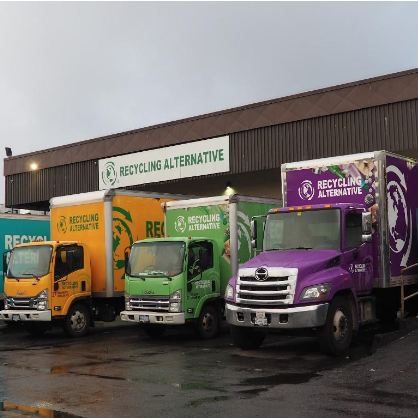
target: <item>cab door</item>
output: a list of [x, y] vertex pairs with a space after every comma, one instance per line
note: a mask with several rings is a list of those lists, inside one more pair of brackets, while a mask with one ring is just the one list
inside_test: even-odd
[[[200, 301], [206, 296], [219, 293], [219, 275], [216, 271], [214, 260], [214, 244], [206, 240], [192, 242], [189, 246], [188, 250], [187, 269], [187, 282], [185, 292], [185, 313], [186, 319], [196, 318], [196, 309]], [[206, 265], [202, 266], [201, 260], [203, 252], [206, 252]]]
[[63, 310], [68, 300], [72, 298], [76, 295], [81, 296], [84, 294], [90, 294], [91, 288], [90, 286], [91, 282], [90, 275], [85, 272], [85, 251], [83, 246], [78, 244], [61, 246], [56, 249], [54, 263], [53, 289], [51, 301], [52, 315], [62, 315], [66, 314]]
[[347, 269], [350, 273], [357, 291], [360, 293], [369, 291], [373, 286], [373, 270], [372, 243], [362, 243], [362, 211], [353, 210], [345, 214], [345, 248], [346, 250], [344, 258]]

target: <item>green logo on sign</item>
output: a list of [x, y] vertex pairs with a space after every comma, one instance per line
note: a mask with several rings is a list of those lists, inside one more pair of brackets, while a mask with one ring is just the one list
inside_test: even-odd
[[102, 172], [102, 180], [104, 184], [108, 186], [112, 186], [116, 183], [117, 179], [117, 171], [115, 167], [115, 165], [111, 160], [104, 165]]
[[174, 224], [175, 230], [180, 233], [183, 233], [186, 229], [187, 226], [185, 218], [182, 216], [178, 216]]
[[61, 216], [58, 221], [57, 226], [58, 231], [65, 234], [67, 230], [67, 223], [66, 218], [65, 216]]

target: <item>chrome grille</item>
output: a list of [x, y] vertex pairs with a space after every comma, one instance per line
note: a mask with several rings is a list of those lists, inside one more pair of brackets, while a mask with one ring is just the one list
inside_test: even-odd
[[293, 268], [267, 267], [263, 268], [267, 270], [268, 278], [261, 280], [257, 280], [255, 275], [257, 268], [247, 268], [239, 270], [236, 289], [237, 299], [237, 304], [243, 306], [247, 305], [267, 306], [280, 306], [293, 304], [295, 290], [297, 279], [298, 269]]
[[8, 303], [10, 307], [10, 309], [36, 309], [37, 305], [37, 299], [33, 297], [34, 298], [22, 298], [8, 297]]
[[129, 301], [130, 307], [134, 310], [140, 310], [161, 311], [168, 311], [169, 305], [169, 296], [130, 296]]

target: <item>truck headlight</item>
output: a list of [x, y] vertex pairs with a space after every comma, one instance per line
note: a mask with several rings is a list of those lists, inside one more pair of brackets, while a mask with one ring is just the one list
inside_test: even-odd
[[233, 286], [232, 286], [228, 284], [226, 287], [225, 294], [225, 298], [229, 299], [233, 299], [234, 293], [234, 291]]
[[329, 283], [324, 283], [326, 284], [322, 284], [308, 287], [303, 290], [301, 295], [300, 298], [301, 300], [306, 299], [321, 299], [326, 298], [329, 294], [331, 288], [331, 284]]
[[176, 291], [170, 295], [169, 304], [169, 312], [181, 312], [181, 303], [182, 299], [181, 290], [178, 290]]
[[124, 294], [125, 302], [125, 310], [132, 310], [132, 308], [130, 304], [130, 294], [129, 294], [125, 292]]
[[40, 311], [43, 311], [48, 309], [48, 289], [45, 289], [39, 293], [36, 298], [37, 300], [36, 308]]
[[4, 309], [6, 310], [10, 309], [10, 306], [8, 298], [6, 294], [4, 294]]

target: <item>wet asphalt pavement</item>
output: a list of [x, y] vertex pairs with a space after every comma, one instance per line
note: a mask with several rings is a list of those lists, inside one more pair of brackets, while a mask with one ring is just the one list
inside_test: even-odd
[[67, 338], [59, 328], [40, 338], [29, 336], [20, 328], [12, 329], [0, 324], [0, 417], [47, 417], [62, 418], [83, 417], [87, 418], [128, 417], [318, 417], [418, 417], [418, 331], [412, 331], [375, 351], [374, 343], [386, 338], [373, 338], [374, 333], [400, 337], [391, 330], [373, 327], [359, 335], [346, 357], [333, 358], [322, 355], [314, 338], [270, 335], [260, 350], [242, 351], [234, 347], [226, 328], [217, 339], [209, 341], [198, 340], [191, 329], [179, 328], [169, 330], [163, 338], [157, 340], [149, 338], [139, 326], [118, 323], [97, 326], [87, 338], [76, 340]]

